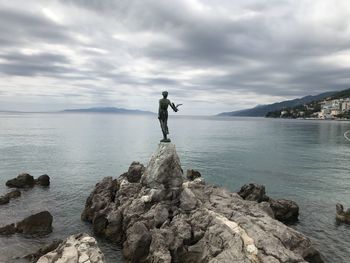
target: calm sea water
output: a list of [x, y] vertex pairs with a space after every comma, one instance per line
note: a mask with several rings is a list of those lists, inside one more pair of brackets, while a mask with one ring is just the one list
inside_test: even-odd
[[[170, 129], [172, 141], [176, 144], [184, 169], [191, 168], [198, 169], [207, 182], [223, 186], [233, 191], [238, 190], [245, 183], [254, 182], [266, 185], [268, 195], [274, 198], [285, 198], [295, 200], [300, 206], [301, 212], [299, 224], [292, 226], [310, 237], [325, 257], [327, 262], [349, 262], [350, 254], [350, 226], [336, 223], [334, 218], [337, 201], [350, 207], [350, 143], [343, 138], [344, 132], [350, 129], [350, 122], [286, 120], [255, 118], [195, 118], [170, 116]], [[13, 258], [29, 253], [53, 239], [60, 238], [82, 231], [91, 233], [91, 227], [80, 220], [80, 215], [87, 197], [97, 182], [106, 176], [117, 176], [127, 170], [130, 163], [135, 160], [146, 164], [157, 145], [161, 134], [157, 119], [152, 116], [130, 116], [110, 114], [0, 114], [0, 195], [10, 190], [5, 187], [5, 181], [25, 171], [36, 177], [46, 172], [51, 178], [51, 188], [36, 187], [23, 192], [22, 197], [0, 207], [0, 225], [18, 221], [31, 214], [46, 209], [52, 213], [54, 218], [54, 232], [46, 237], [34, 239], [17, 235], [10, 237], [0, 237], [0, 262], [13, 262]], [[122, 262], [121, 249], [98, 239], [101, 248], [109, 262]]]

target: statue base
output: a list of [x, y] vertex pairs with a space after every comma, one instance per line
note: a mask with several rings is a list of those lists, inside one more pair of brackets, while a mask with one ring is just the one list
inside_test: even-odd
[[163, 139], [159, 141], [161, 142], [170, 142], [172, 141], [168, 138], [169, 139]]

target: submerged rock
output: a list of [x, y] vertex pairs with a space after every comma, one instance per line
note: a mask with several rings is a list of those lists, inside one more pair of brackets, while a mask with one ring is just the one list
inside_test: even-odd
[[350, 224], [350, 208], [345, 211], [343, 205], [339, 203], [337, 203], [336, 206], [336, 218], [338, 221]]
[[16, 229], [15, 224], [11, 224], [7, 225], [0, 227], [0, 235], [11, 235], [16, 233]]
[[53, 218], [51, 214], [47, 211], [44, 211], [30, 216], [19, 222], [15, 225], [16, 224], [12, 224], [2, 227], [0, 227], [0, 234], [5, 235], [10, 235], [16, 233], [21, 233], [27, 235], [44, 235], [48, 234], [52, 232], [52, 224]]
[[293, 200], [279, 199], [275, 200], [271, 198], [266, 195], [265, 186], [257, 184], [251, 183], [245, 185], [241, 187], [240, 191], [238, 193], [242, 198], [246, 200], [253, 201], [266, 205], [268, 205], [273, 213], [273, 218], [285, 223], [290, 222], [294, 222], [298, 220], [299, 212], [299, 207], [296, 202], [292, 201]]
[[15, 178], [11, 179], [6, 182], [6, 186], [14, 188], [21, 188], [32, 187], [36, 184], [35, 183], [34, 177], [27, 173], [22, 173]]
[[[84, 263], [82, 262], [91, 263], [104, 263], [105, 261], [103, 254], [98, 247], [95, 239], [87, 234], [83, 233], [70, 236], [65, 240], [57, 245], [54, 249], [42, 256], [38, 259], [37, 263], [73, 263]], [[52, 247], [48, 248], [51, 249]]]
[[10, 199], [9, 196], [5, 195], [6, 196], [0, 196], [0, 205], [3, 205], [9, 203]]
[[19, 198], [17, 197], [21, 196], [21, 192], [20, 191], [16, 189], [17, 190], [14, 190], [10, 192], [3, 196], [0, 196], [0, 205], [3, 205], [9, 203], [10, 199]]
[[[88, 198], [82, 215], [82, 219], [93, 223], [94, 231], [110, 240], [123, 244], [123, 254], [126, 262], [228, 262], [259, 262], [263, 263], [288, 262], [323, 262], [316, 259], [321, 256], [313, 247], [310, 240], [302, 234], [277, 221], [269, 215], [273, 212], [267, 202], [258, 203], [244, 200], [238, 194], [230, 192], [222, 188], [205, 184], [198, 178], [193, 181], [184, 181], [180, 161], [173, 144], [169, 143], [161, 143], [157, 151], [152, 157], [143, 174], [139, 183], [130, 183], [127, 179], [125, 174], [114, 180], [110, 177], [105, 178], [97, 184], [94, 190]], [[262, 190], [257, 196], [264, 200], [264, 194]]]

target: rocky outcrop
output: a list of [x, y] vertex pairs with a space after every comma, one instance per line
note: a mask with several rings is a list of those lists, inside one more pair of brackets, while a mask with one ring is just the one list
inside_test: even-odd
[[336, 218], [338, 221], [350, 224], [350, 208], [345, 211], [344, 210], [344, 206], [342, 204], [338, 203], [336, 205]]
[[268, 201], [269, 199], [270, 198], [266, 195], [265, 186], [257, 184], [251, 183], [249, 184], [243, 185], [238, 193], [243, 199], [251, 201], [255, 201], [259, 203], [264, 201]]
[[49, 186], [50, 184], [50, 178], [49, 176], [45, 174], [40, 176], [36, 179], [31, 175], [27, 173], [21, 173], [23, 174], [19, 174], [16, 178], [11, 179], [6, 182], [6, 186], [10, 187], [11, 188], [27, 188], [32, 187], [36, 184], [43, 186]]
[[279, 199], [275, 200], [271, 198], [268, 202], [274, 214], [275, 219], [276, 219], [282, 222], [295, 222], [298, 220], [299, 212], [299, 207], [296, 202], [292, 201], [293, 200]]
[[[95, 239], [87, 234], [82, 233], [70, 236], [64, 241], [57, 244], [56, 243], [45, 249], [51, 249], [51, 251], [42, 256], [38, 259], [37, 263], [73, 263], [104, 263], [105, 261], [103, 254], [98, 247]], [[53, 247], [56, 246], [56, 248]]]
[[32, 187], [36, 184], [35, 183], [34, 177], [27, 173], [21, 173], [23, 174], [19, 174], [16, 178], [11, 179], [6, 182], [6, 186], [14, 188], [21, 188]]
[[259, 203], [244, 200], [240, 195], [228, 191], [222, 188], [205, 184], [199, 177], [193, 181], [184, 181], [180, 161], [173, 144], [167, 143], [161, 143], [146, 168], [139, 182], [129, 182], [125, 174], [116, 179], [107, 177], [97, 184], [94, 190], [87, 199], [85, 208], [82, 214], [82, 219], [92, 223], [95, 233], [123, 245], [123, 254], [126, 262], [243, 262], [277, 263], [286, 262], [323, 262], [315, 260], [321, 255], [313, 248], [310, 240], [302, 234], [277, 221], [270, 216], [272, 212], [271, 207], [265, 202]]
[[43, 186], [49, 186], [50, 184], [50, 177], [46, 174], [40, 176], [35, 180], [36, 184]]
[[47, 211], [44, 211], [30, 216], [19, 222], [15, 225], [16, 224], [5, 225], [7, 226], [0, 227], [0, 234], [5, 235], [10, 235], [16, 233], [21, 233], [27, 235], [44, 235], [48, 234], [52, 232], [52, 224], [53, 218], [51, 214]]
[[10, 202], [10, 198], [11, 199], [17, 198], [21, 196], [21, 192], [20, 191], [16, 189], [17, 190], [14, 190], [8, 193], [3, 196], [0, 196], [0, 205], [2, 205], [6, 204]]
[[[251, 183], [245, 185], [241, 187], [240, 191], [238, 193], [243, 199], [256, 202], [261, 203], [262, 206], [269, 206], [273, 213], [272, 213], [274, 218], [282, 222], [295, 222], [298, 220], [299, 212], [299, 207], [295, 201], [284, 199], [273, 199], [266, 195], [265, 186], [257, 184]], [[268, 202], [265, 205], [264, 202]]]

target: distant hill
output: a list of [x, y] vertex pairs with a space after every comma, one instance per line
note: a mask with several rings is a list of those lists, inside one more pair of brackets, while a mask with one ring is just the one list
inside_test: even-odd
[[336, 93], [337, 92], [326, 92], [313, 96], [309, 95], [304, 97], [291, 100], [284, 101], [266, 105], [259, 105], [253, 108], [243, 110], [228, 112], [224, 112], [217, 115], [218, 116], [231, 116], [260, 117], [264, 117], [268, 114], [267, 113], [281, 110], [284, 108], [290, 108], [309, 103], [313, 101], [321, 100], [326, 98]]
[[62, 112], [67, 113], [110, 113], [125, 114], [144, 115], [151, 115], [155, 114], [155, 113], [148, 111], [136, 110], [132, 109], [128, 109], [112, 107], [93, 107], [95, 108], [76, 109], [67, 109]]

